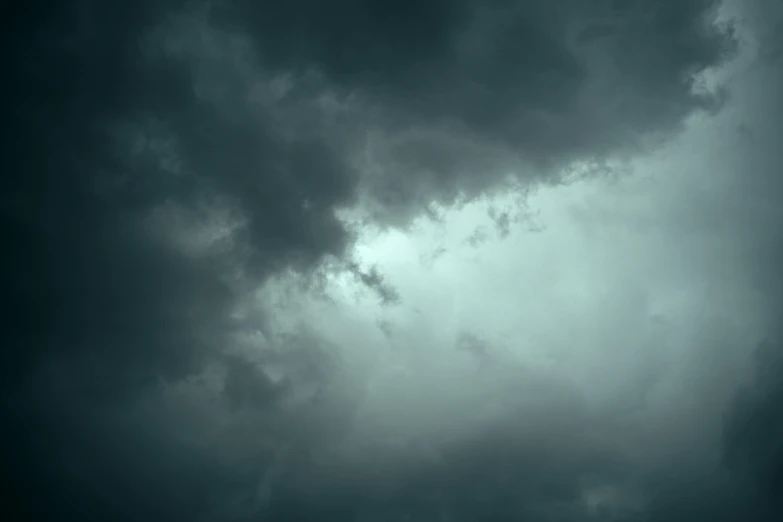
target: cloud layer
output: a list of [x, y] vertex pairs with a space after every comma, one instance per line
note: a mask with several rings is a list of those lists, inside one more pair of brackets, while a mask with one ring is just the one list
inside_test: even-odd
[[[86, 0], [59, 6], [40, 1], [9, 8], [2, 37], [8, 94], [4, 99], [2, 225], [7, 244], [1, 267], [7, 306], [3, 330], [1, 425], [4, 508], [24, 520], [688, 520], [774, 520], [781, 485], [780, 380], [772, 371], [780, 349], [780, 185], [779, 8], [763, 0], [732, 7], [745, 21], [736, 27], [718, 21], [718, 1], [480, 1], [102, 2]], [[532, 215], [514, 199], [491, 199], [511, 186], [521, 200], [540, 189], [541, 231], [528, 233]], [[615, 186], [603, 176], [618, 162], [648, 173], [654, 189], [637, 180]], [[745, 368], [757, 344], [765, 346], [756, 378]], [[430, 235], [434, 215], [457, 240]], [[747, 58], [732, 69], [722, 69], [741, 49]]]

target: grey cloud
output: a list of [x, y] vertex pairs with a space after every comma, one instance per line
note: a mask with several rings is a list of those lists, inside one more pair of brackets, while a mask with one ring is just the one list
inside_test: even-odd
[[386, 282], [383, 275], [379, 271], [376, 265], [365, 271], [355, 263], [349, 263], [349, 269], [360, 282], [366, 287], [374, 292], [380, 299], [383, 304], [393, 304], [399, 302], [399, 295], [395, 289]]
[[[649, 137], [674, 131], [689, 112], [719, 105], [722, 95], [699, 91], [694, 74], [721, 63], [735, 49], [730, 29], [712, 25], [717, 2], [696, 0], [674, 4], [663, 2], [441, 2], [397, 2], [393, 8], [382, 3], [341, 2], [290, 2], [285, 7], [253, 2], [231, 3], [214, 16], [236, 30], [254, 35], [258, 49], [257, 63], [266, 70], [297, 76], [316, 74], [331, 87], [363, 107], [357, 118], [371, 132], [369, 162], [380, 174], [365, 181], [385, 214], [389, 209], [419, 212], [432, 198], [452, 202], [460, 193], [472, 194], [493, 185], [515, 165], [527, 164], [525, 177], [557, 179], [556, 169], [578, 160], [598, 158], [617, 151], [637, 149]], [[602, 37], [585, 42], [581, 36], [597, 25], [603, 26]]]
[[[342, 384], [339, 367], [312, 338], [265, 340], [266, 357], [249, 367], [239, 339], [259, 327], [236, 316], [261, 282], [287, 269], [309, 275], [328, 256], [342, 258], [354, 238], [334, 212], [370, 196], [385, 219], [404, 224], [433, 200], [445, 202], [493, 188], [518, 163], [523, 181], [559, 181], [555, 166], [644, 147], [649, 137], [669, 136], [691, 112], [716, 106], [722, 97], [694, 91], [694, 73], [721, 64], [735, 46], [730, 33], [709, 24], [716, 1], [551, 2], [387, 1], [289, 2], [216, 1], [210, 10], [177, 0], [55, 3], [41, 0], [15, 4], [3, 15], [3, 67], [8, 93], [3, 98], [2, 171], [3, 291], [7, 299], [2, 338], [2, 480], [13, 483], [14, 502], [34, 520], [248, 520], [349, 519], [362, 513], [364, 493], [388, 479], [400, 488], [385, 508], [390, 518], [432, 515], [491, 521], [523, 515], [542, 520], [580, 520], [586, 513], [568, 503], [579, 492], [578, 476], [598, 468], [608, 481], [622, 481], [622, 458], [600, 444], [564, 442], [575, 462], [549, 466], [561, 454], [558, 440], [517, 445], [502, 427], [455, 448], [443, 468], [411, 465], [391, 479], [341, 472], [317, 462], [350, 426], [357, 403], [341, 398], [362, 396], [362, 380]], [[395, 296], [376, 271], [357, 275], [390, 302]], [[550, 401], [547, 419], [563, 419], [571, 409], [559, 395]], [[464, 514], [437, 511], [435, 497]], [[500, 503], [525, 490], [509, 512]], [[327, 495], [308, 497], [328, 481]], [[197, 380], [214, 367], [219, 375]], [[567, 431], [570, 420], [550, 432]]]
[[727, 466], [739, 476], [748, 479], [758, 493], [763, 497], [770, 499], [780, 507], [780, 499], [783, 492], [783, 415], [783, 383], [781, 376], [783, 351], [780, 346], [773, 341], [768, 341], [761, 344], [756, 352], [755, 371], [753, 384], [745, 388], [739, 393], [733, 406], [729, 412], [724, 432], [725, 458]]

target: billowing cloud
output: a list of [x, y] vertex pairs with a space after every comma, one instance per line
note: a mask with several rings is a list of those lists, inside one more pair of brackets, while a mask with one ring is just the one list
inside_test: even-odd
[[[780, 379], [771, 371], [779, 351], [781, 211], [779, 10], [771, 0], [722, 5], [715, 1], [307, 1], [101, 2], [86, 0], [64, 4], [36, 1], [8, 8], [3, 20], [3, 188], [0, 200], [5, 246], [1, 267], [6, 306], [2, 340], [1, 461], [5, 510], [24, 520], [605, 520], [773, 520], [780, 507]], [[756, 345], [765, 347], [757, 374], [748, 367]]]

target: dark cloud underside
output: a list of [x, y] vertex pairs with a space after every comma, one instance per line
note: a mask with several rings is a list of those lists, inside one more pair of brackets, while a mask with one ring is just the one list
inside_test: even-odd
[[[215, 1], [212, 6], [169, 0], [47, 2], [38, 0], [2, 7], [3, 103], [0, 208], [5, 245], [0, 274], [6, 299], [2, 344], [2, 474], [10, 507], [34, 520], [352, 520], [378, 509], [397, 517], [452, 516], [454, 520], [584, 520], [569, 502], [581, 485], [574, 477], [586, 470], [623, 478], [622, 457], [590, 441], [566, 440], [576, 463], [549, 464], [559, 459], [558, 441], [542, 442], [567, 424], [572, 400], [552, 391], [552, 424], [531, 435], [529, 446], [516, 445], [500, 428], [485, 440], [461, 442], [443, 466], [388, 464], [388, 475], [318, 468], [307, 452], [314, 439], [340, 436], [339, 423], [350, 415], [350, 404], [320, 398], [289, 416], [283, 406], [302, 388], [337, 380], [336, 363], [315, 340], [265, 337], [265, 345], [286, 348], [252, 365], [238, 354], [241, 336], [260, 329], [234, 313], [261, 281], [289, 269], [307, 274], [328, 256], [342, 257], [353, 239], [334, 211], [368, 199], [383, 219], [403, 223], [434, 200], [448, 202], [461, 193], [471, 197], [496, 186], [512, 165], [522, 165], [521, 181], [559, 182], [558, 168], [580, 160], [633, 152], [672, 134], [690, 113], [719, 106], [722, 96], [697, 89], [695, 74], [723, 63], [736, 46], [730, 32], [713, 24], [717, 2], [700, 0], [526, 1]], [[779, 490], [781, 471], [753, 454], [739, 459]], [[380, 274], [356, 269], [356, 277], [394, 301]], [[223, 384], [213, 393], [190, 390], [212, 389], [195, 378], [213, 370]], [[285, 366], [288, 377], [278, 382], [260, 369], [265, 365]], [[615, 512], [602, 520], [636, 520]], [[737, 455], [747, 455], [739, 436]], [[378, 492], [389, 481], [393, 494]]]

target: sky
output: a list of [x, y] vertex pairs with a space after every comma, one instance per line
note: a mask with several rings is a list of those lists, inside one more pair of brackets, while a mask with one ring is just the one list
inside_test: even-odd
[[783, 29], [783, 4], [775, 0], [288, 0], [79, 0], [71, 2], [34, 0], [2, 7], [3, 76], [0, 213], [5, 246], [0, 264], [4, 297], [0, 375], [0, 510], [8, 521], [202, 522], [296, 521], [417, 522], [776, 522], [783, 513]]

